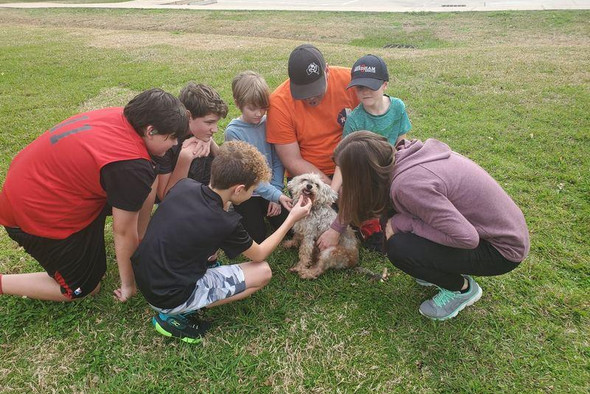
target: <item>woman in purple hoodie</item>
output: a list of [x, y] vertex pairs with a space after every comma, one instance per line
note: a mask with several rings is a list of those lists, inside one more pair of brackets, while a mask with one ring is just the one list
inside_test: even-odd
[[[388, 256], [394, 265], [415, 278], [419, 285], [439, 287], [439, 293], [421, 304], [420, 313], [434, 320], [444, 320], [454, 317], [464, 308], [479, 300], [483, 291], [470, 275], [485, 276], [499, 275], [514, 270], [527, 255], [530, 247], [528, 229], [522, 212], [496, 181], [484, 170], [471, 160], [454, 152], [444, 143], [430, 138], [424, 142], [403, 140], [394, 147], [383, 137], [374, 133], [362, 131], [354, 133], [342, 140], [334, 154], [336, 164], [341, 168], [343, 179], [343, 190], [340, 200], [339, 219], [341, 223], [352, 223], [358, 225], [367, 219], [382, 216], [387, 238], [385, 248]], [[320, 243], [321, 248], [328, 246], [329, 233]], [[335, 222], [329, 231], [336, 232], [341, 226]], [[390, 218], [385, 216], [393, 208], [394, 215]]]

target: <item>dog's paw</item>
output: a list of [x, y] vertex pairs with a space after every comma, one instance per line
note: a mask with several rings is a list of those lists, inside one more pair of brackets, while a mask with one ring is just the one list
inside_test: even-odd
[[282, 242], [282, 247], [285, 248], [293, 248], [297, 246], [296, 243], [296, 241], [292, 240], [286, 240]]
[[302, 279], [312, 280], [317, 279], [318, 275], [314, 272], [306, 269], [304, 270], [299, 271], [299, 277]]
[[296, 265], [294, 266], [290, 268], [289, 267], [289, 271], [295, 273], [299, 273], [301, 269], [302, 268], [298, 265]]

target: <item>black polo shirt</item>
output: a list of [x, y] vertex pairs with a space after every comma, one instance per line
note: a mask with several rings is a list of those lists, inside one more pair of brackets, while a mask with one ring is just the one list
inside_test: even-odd
[[131, 259], [138, 287], [150, 304], [160, 308], [173, 308], [185, 302], [193, 292], [196, 282], [206, 273], [207, 258], [221, 248], [231, 260], [251, 247], [253, 241], [241, 224], [241, 216], [235, 212], [224, 211], [221, 197], [207, 186], [191, 179], [186, 178], [181, 180], [172, 188], [151, 219], [144, 238]]

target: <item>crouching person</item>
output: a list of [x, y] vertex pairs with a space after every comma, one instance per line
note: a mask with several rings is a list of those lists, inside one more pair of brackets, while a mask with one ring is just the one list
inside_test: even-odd
[[[200, 320], [196, 313], [200, 308], [216, 306], [246, 298], [269, 283], [272, 273], [268, 263], [264, 261], [277, 246], [294, 223], [310, 213], [311, 202], [298, 201], [283, 224], [261, 244], [254, 242], [244, 228], [239, 214], [225, 209], [231, 203], [237, 206], [250, 198], [253, 191], [261, 181], [269, 181], [270, 173], [264, 157], [253, 146], [241, 141], [232, 141], [222, 145], [212, 164], [210, 185], [205, 185], [188, 178], [180, 180], [169, 192], [150, 221], [145, 237], [132, 257], [133, 266], [138, 287], [157, 314], [151, 321], [159, 333], [190, 343], [199, 342], [208, 328], [207, 323]], [[221, 248], [231, 260], [241, 254], [253, 261], [207, 269], [207, 258]]]
[[8, 235], [39, 263], [45, 272], [23, 273], [0, 275], [0, 294], [11, 295], [51, 301], [73, 301], [98, 292], [101, 280], [107, 269], [104, 233], [106, 216], [112, 213], [112, 230], [121, 286], [114, 291], [114, 296], [122, 303], [137, 293], [130, 258], [138, 245], [149, 219], [155, 197], [156, 173], [152, 160], [161, 155], [177, 143], [177, 138], [185, 135], [189, 126], [187, 111], [177, 98], [159, 89], [150, 89], [138, 95], [123, 108], [107, 108], [75, 115], [48, 130], [22, 150], [11, 162], [0, 197], [0, 224], [5, 226]]

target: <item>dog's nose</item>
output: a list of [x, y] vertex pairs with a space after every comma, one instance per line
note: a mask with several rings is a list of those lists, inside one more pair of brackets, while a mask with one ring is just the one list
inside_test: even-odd
[[307, 190], [311, 190], [312, 189], [312, 185], [311, 184], [307, 184], [306, 187]]

